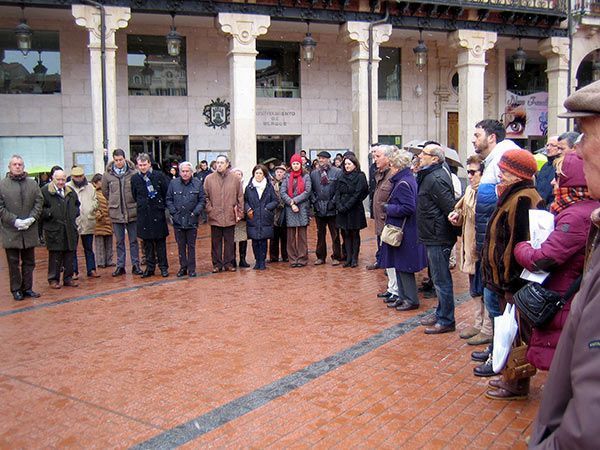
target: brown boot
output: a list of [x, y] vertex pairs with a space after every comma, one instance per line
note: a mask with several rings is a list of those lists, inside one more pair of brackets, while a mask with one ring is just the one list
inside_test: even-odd
[[495, 400], [525, 400], [528, 396], [530, 384], [530, 378], [526, 378], [513, 382], [509, 382], [502, 380], [495, 384], [499, 387], [488, 390], [485, 395], [487, 398]]

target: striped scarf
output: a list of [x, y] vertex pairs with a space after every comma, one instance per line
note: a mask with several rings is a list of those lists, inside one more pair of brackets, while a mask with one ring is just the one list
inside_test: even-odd
[[566, 208], [578, 202], [591, 199], [589, 192], [587, 187], [583, 186], [584, 187], [558, 187], [554, 189], [555, 201], [550, 205], [550, 210], [554, 215], [558, 214]]

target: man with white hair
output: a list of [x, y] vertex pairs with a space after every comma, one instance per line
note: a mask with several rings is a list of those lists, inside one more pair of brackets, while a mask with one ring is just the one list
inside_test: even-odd
[[560, 136], [552, 136], [548, 138], [545, 148], [546, 150], [547, 161], [541, 168], [536, 177], [536, 189], [548, 207], [552, 202], [554, 198], [552, 182], [556, 174], [556, 169], [554, 165], [555, 160], [559, 158], [562, 154], [561, 147], [558, 141]]
[[179, 164], [179, 177], [171, 181], [168, 188], [166, 198], [166, 204], [172, 218], [178, 250], [180, 267], [176, 277], [182, 277], [186, 275], [193, 278], [197, 276], [196, 271], [195, 248], [199, 218], [204, 210], [205, 197], [202, 183], [200, 179], [193, 176], [193, 167], [190, 162], [186, 161]]
[[38, 226], [31, 226], [41, 215], [43, 200], [40, 189], [35, 181], [27, 176], [24, 162], [22, 157], [14, 154], [9, 161], [7, 175], [0, 183], [0, 215], [2, 244], [6, 253], [8, 265], [10, 290], [15, 301], [20, 301], [27, 297], [38, 298], [40, 294], [32, 290], [33, 282], [33, 271], [35, 267], [35, 248], [39, 243]]

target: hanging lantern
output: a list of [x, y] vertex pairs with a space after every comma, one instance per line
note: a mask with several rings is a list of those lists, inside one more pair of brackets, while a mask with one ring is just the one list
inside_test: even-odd
[[419, 30], [419, 38], [418, 45], [413, 49], [416, 59], [416, 66], [420, 72], [421, 72], [427, 63], [427, 59], [428, 49], [422, 38], [422, 30]]
[[514, 69], [518, 76], [519, 76], [525, 71], [525, 67], [527, 59], [527, 55], [521, 46], [521, 40], [519, 37], [519, 46], [512, 58], [513, 60]]
[[169, 32], [166, 36], [167, 50], [169, 55], [173, 57], [179, 56], [181, 48], [182, 40], [182, 36], [177, 32], [175, 27], [174, 20], [175, 15], [176, 14], [172, 13], [172, 23], [171, 28]]
[[33, 68], [33, 71], [35, 75], [36, 80], [41, 83], [42, 82], [43, 82], [48, 69], [43, 65], [41, 57], [41, 50], [37, 53], [39, 54], [38, 61], [37, 65]]
[[302, 49], [303, 59], [307, 64], [309, 68], [314, 59], [314, 54], [317, 43], [312, 37], [309, 28], [310, 24], [307, 22], [307, 32], [303, 40], [301, 45]]
[[19, 49], [24, 56], [28, 54], [31, 49], [32, 45], [32, 35], [33, 33], [31, 27], [28, 26], [24, 14], [24, 8], [25, 7], [21, 6], [22, 10], [22, 17], [19, 25], [15, 28], [14, 32], [16, 37], [18, 51]]

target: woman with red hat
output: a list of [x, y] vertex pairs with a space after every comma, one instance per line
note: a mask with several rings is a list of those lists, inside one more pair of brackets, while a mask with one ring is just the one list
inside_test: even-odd
[[292, 267], [302, 267], [306, 265], [308, 261], [307, 227], [309, 223], [309, 212], [310, 202], [309, 202], [312, 186], [309, 174], [302, 166], [302, 157], [298, 154], [294, 154], [290, 160], [290, 170], [283, 182], [280, 189], [281, 198], [285, 205], [285, 220], [287, 228], [287, 247], [288, 257]]

